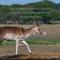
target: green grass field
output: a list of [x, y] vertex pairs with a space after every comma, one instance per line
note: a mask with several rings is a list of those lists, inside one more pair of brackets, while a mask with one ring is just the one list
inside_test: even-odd
[[[32, 44], [37, 45], [55, 45], [60, 44], [60, 40], [56, 40], [55, 38], [55, 40], [51, 40], [46, 38], [30, 38], [26, 39], [26, 40], [28, 44], [30, 44], [34, 45]], [[12, 41], [3, 41], [0, 45], [6, 46], [5, 45], [11, 46], [15, 46], [16, 42], [14, 40]]]

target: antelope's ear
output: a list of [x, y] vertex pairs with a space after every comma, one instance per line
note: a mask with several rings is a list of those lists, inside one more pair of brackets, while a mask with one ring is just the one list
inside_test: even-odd
[[39, 26], [39, 22], [34, 22], [34, 26]]
[[36, 26], [39, 26], [39, 23], [36, 23]]

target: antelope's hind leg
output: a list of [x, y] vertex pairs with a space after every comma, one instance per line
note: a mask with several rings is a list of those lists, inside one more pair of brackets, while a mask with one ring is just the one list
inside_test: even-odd
[[25, 40], [22, 40], [22, 44], [23, 42], [27, 47], [30, 54], [31, 54], [31, 51], [28, 44]]

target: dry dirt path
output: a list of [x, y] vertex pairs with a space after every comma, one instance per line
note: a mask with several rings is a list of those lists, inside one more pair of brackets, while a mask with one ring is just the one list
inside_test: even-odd
[[17, 59], [16, 58], [18, 59], [19, 58], [23, 59], [21, 58], [25, 59], [34, 58], [38, 59], [41, 58], [47, 58], [45, 59], [50, 58], [60, 58], [60, 46], [58, 45], [53, 46], [55, 45], [49, 45], [51, 46], [47, 45], [49, 46], [40, 45], [42, 46], [36, 45], [30, 45], [31, 51], [32, 49], [32, 53], [31, 56], [27, 50], [26, 46], [22, 45], [24, 46], [20, 46], [19, 49], [18, 55], [15, 55], [15, 46], [0, 46], [0, 56], [11, 56], [9, 58]]

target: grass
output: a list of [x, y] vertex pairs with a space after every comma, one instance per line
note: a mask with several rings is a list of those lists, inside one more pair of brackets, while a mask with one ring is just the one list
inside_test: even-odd
[[30, 44], [34, 44], [43, 45], [55, 45], [60, 44], [60, 40], [52, 40], [45, 38], [31, 38], [26, 41]]
[[[39, 38], [35, 37], [37, 38], [30, 38], [32, 37], [29, 38], [26, 40], [28, 44], [37, 45], [55, 45], [60, 44], [60, 40], [52, 40], [45, 38]], [[0, 45], [6, 46], [5, 45], [11, 46], [15, 46], [16, 42], [14, 40], [12, 41], [3, 41]]]

